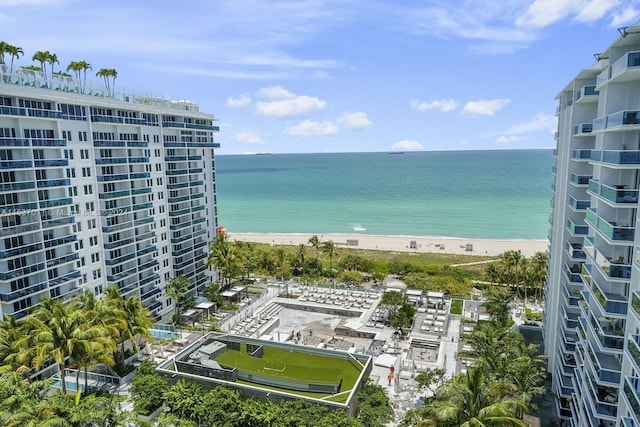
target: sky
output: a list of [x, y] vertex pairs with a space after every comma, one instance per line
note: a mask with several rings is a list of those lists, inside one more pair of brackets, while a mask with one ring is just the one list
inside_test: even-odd
[[640, 18], [640, 0], [294, 0], [0, 0], [0, 40], [23, 49], [25, 54], [15, 62], [20, 66], [33, 65], [33, 53], [47, 50], [57, 55], [63, 70], [72, 61], [88, 61], [94, 74], [101, 68], [117, 69], [116, 88], [198, 103], [201, 111], [213, 114], [221, 130], [214, 139], [222, 145], [217, 154], [359, 152], [520, 149], [546, 149], [554, 147], [556, 96], [579, 71], [593, 65], [594, 55], [606, 49], [619, 35], [617, 28], [635, 24]]

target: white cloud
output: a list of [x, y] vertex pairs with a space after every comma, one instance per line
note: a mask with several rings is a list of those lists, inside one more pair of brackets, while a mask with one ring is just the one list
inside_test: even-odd
[[498, 134], [502, 135], [515, 135], [524, 134], [532, 132], [548, 130], [550, 133], [554, 133], [557, 127], [557, 117], [549, 114], [538, 114], [531, 120], [513, 125]]
[[338, 117], [338, 122], [346, 128], [354, 130], [359, 130], [368, 128], [373, 124], [368, 118], [366, 112], [356, 112], [354, 113], [344, 113], [339, 119]]
[[525, 140], [528, 138], [517, 136], [507, 136], [501, 135], [503, 136], [498, 137], [496, 141], [496, 142], [504, 144], [508, 144], [514, 142]]
[[391, 149], [395, 151], [418, 151], [423, 149], [422, 144], [417, 141], [413, 140], [402, 140], [397, 142], [392, 145]]
[[409, 102], [411, 107], [420, 111], [425, 111], [435, 109], [443, 112], [447, 112], [457, 108], [458, 104], [455, 100], [451, 99], [440, 99], [442, 100], [424, 101], [413, 100]]
[[528, 135], [535, 132], [547, 132], [552, 135], [557, 129], [557, 116], [546, 114], [539, 114], [530, 120], [515, 124], [497, 132], [491, 132], [480, 135], [484, 138], [497, 138], [496, 141], [500, 143], [508, 143], [522, 140], [529, 139]]
[[242, 131], [234, 134], [234, 139], [237, 141], [252, 144], [265, 144], [264, 140], [257, 133], [250, 131]]
[[339, 127], [330, 121], [324, 121], [322, 122], [305, 120], [297, 125], [290, 127], [287, 131], [288, 134], [294, 136], [301, 136], [305, 137], [314, 136], [326, 136], [338, 134]]
[[639, 11], [630, 6], [613, 15], [611, 25], [611, 27], [617, 28], [627, 23], [636, 22], [640, 13]]
[[569, 16], [573, 15], [575, 20], [579, 22], [594, 22], [608, 14], [620, 4], [620, 0], [535, 0], [528, 8], [516, 21], [516, 25], [520, 27], [537, 28], [543, 28]]
[[611, 10], [620, 4], [620, 0], [592, 0], [582, 7], [577, 10], [576, 20], [580, 22], [594, 22], [603, 17]]
[[510, 53], [525, 46], [538, 38], [538, 34], [514, 26], [513, 22], [521, 11], [520, 3], [509, 1], [493, 2], [468, 0], [463, 2], [456, 2], [448, 3], [442, 2], [411, 11], [410, 30], [419, 35], [432, 35], [443, 39], [460, 38], [481, 43], [470, 47], [474, 52], [485, 54]]
[[269, 117], [280, 118], [286, 118], [304, 116], [316, 111], [319, 111], [325, 108], [327, 103], [319, 98], [305, 95], [297, 95], [280, 86], [270, 87], [261, 89], [258, 93], [259, 97], [267, 98], [267, 100], [257, 102], [256, 107], [258, 114]]
[[231, 96], [227, 98], [226, 104], [227, 106], [234, 107], [243, 107], [247, 106], [251, 103], [252, 99], [248, 94], [244, 93], [239, 96], [240, 97], [235, 98]]
[[488, 100], [470, 101], [465, 104], [462, 111], [462, 115], [482, 115], [493, 116], [498, 111], [511, 102], [510, 99], [495, 99], [493, 100]]
[[272, 100], [277, 99], [290, 99], [295, 97], [295, 94], [280, 86], [272, 86], [270, 87], [266, 87], [261, 89], [257, 92], [257, 96], [264, 98], [267, 98]]

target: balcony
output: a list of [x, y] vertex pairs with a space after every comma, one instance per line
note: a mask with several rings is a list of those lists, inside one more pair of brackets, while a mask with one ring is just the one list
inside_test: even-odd
[[97, 178], [97, 182], [101, 182], [125, 181], [129, 179], [129, 175], [127, 174], [115, 174], [113, 175], [98, 175]]
[[0, 147], [29, 147], [29, 140], [27, 139], [15, 138], [8, 138], [0, 137]]
[[112, 116], [108, 115], [91, 115], [91, 121], [93, 122], [110, 123], [123, 123], [123, 118], [121, 117]]
[[0, 272], [0, 280], [8, 281], [23, 276], [40, 271], [44, 269], [44, 263], [40, 263], [33, 265], [29, 266], [6, 272]]
[[592, 175], [581, 175], [574, 173], [572, 173], [570, 177], [570, 182], [573, 184], [577, 186], [587, 186], [589, 183], [589, 181], [592, 177]]
[[617, 81], [622, 82], [637, 79], [640, 77], [640, 52], [628, 52], [611, 65], [610, 78], [611, 81]]
[[619, 385], [621, 377], [621, 365], [615, 356], [602, 353], [597, 353], [589, 346], [587, 346], [587, 353], [596, 375], [598, 381], [606, 384], [603, 385], [612, 384], [615, 388]]
[[30, 160], [2, 160], [4, 161], [0, 161], [0, 170], [17, 169], [29, 168], [32, 167], [32, 161]]
[[126, 146], [126, 145], [125, 141], [117, 140], [94, 140], [93, 144], [95, 148], [96, 147], [103, 147], [122, 148]]
[[42, 249], [43, 247], [42, 243], [35, 243], [20, 247], [0, 250], [0, 259], [2, 259], [34, 252]]
[[50, 219], [42, 218], [42, 228], [44, 229], [62, 226], [74, 223], [75, 219], [72, 215], [67, 217], [49, 218]]
[[593, 130], [593, 123], [584, 123], [574, 126], [573, 135], [576, 136], [587, 134], [591, 134]]
[[53, 187], [66, 186], [70, 185], [70, 179], [51, 179], [47, 180], [37, 181], [37, 187], [40, 188], [48, 188]]
[[622, 296], [618, 294], [615, 294], [602, 291], [594, 281], [595, 286], [593, 288], [593, 294], [595, 298], [599, 303], [603, 311], [608, 314], [619, 315], [627, 315], [628, 304], [627, 300]]
[[64, 283], [81, 277], [81, 272], [76, 270], [68, 273], [62, 276], [54, 278], [49, 280], [49, 285], [50, 287], [57, 286], [64, 284]]
[[[155, 281], [159, 279], [160, 276], [158, 274], [154, 273], [155, 274], [152, 274], [139, 280], [139, 286], [143, 286], [147, 284]], [[144, 294], [143, 297], [142, 299], [144, 299]]]
[[39, 160], [37, 159], [33, 161], [36, 168], [53, 167], [67, 167], [69, 164], [67, 159], [57, 159]]
[[593, 125], [592, 132], [600, 131], [605, 129], [606, 125], [606, 117], [601, 117], [593, 120]]
[[120, 264], [135, 258], [137, 253], [133, 252], [128, 254], [127, 254], [117, 258], [111, 259], [106, 259], [105, 261], [106, 265], [111, 266]]
[[71, 234], [69, 235], [63, 236], [44, 241], [44, 246], [45, 248], [56, 247], [65, 244], [77, 241], [77, 235], [75, 234]]
[[571, 234], [575, 236], [580, 235], [587, 235], [588, 233], [588, 226], [586, 225], [578, 225], [574, 223], [570, 218], [568, 221], [567, 219], [567, 226]]
[[47, 268], [48, 268], [61, 265], [69, 262], [74, 261], [79, 259], [79, 254], [77, 253], [71, 253], [60, 257], [46, 261]]
[[[583, 211], [590, 207], [590, 200], [579, 200], [572, 196], [570, 196], [569, 201], [569, 206], [575, 211]], [[593, 180], [589, 181], [593, 183]]]
[[47, 282], [42, 282], [7, 294], [3, 293], [0, 293], [0, 301], [6, 302], [10, 302], [15, 300], [26, 296], [31, 295], [44, 290], [48, 288]]
[[592, 150], [590, 149], [577, 149], [572, 151], [572, 155], [571, 159], [573, 160], [580, 161], [587, 161], [591, 160], [591, 154]]
[[606, 200], [614, 204], [635, 204], [638, 202], [639, 190], [635, 189], [626, 189], [626, 185], [620, 184], [612, 186], [601, 184], [596, 180], [591, 179], [589, 183], [589, 192]]
[[105, 243], [104, 248], [108, 250], [114, 249], [134, 243], [134, 239], [135, 238], [131, 237], [130, 238], [126, 238], [118, 241]]
[[640, 151], [634, 150], [606, 150], [602, 152], [602, 158], [601, 162], [607, 164], [624, 166], [622, 165], [632, 165], [636, 166], [640, 164]]
[[597, 91], [595, 85], [586, 85], [581, 88], [575, 95], [575, 100], [576, 104], [590, 102], [594, 102], [598, 100], [599, 91]]
[[129, 190], [120, 190], [122, 191], [118, 191], [103, 193], [99, 193], [99, 199], [101, 199], [106, 200], [115, 198], [128, 197], [130, 194]]
[[636, 418], [640, 418], [640, 379], [627, 376], [625, 378], [623, 390], [624, 390], [624, 395], [628, 401], [631, 408], [636, 416]]
[[636, 370], [640, 370], [640, 335], [630, 334], [627, 340], [627, 346], [625, 347], [626, 351], [630, 357], [630, 359], [634, 361], [636, 366]]
[[588, 208], [585, 216], [585, 220], [592, 225], [605, 237], [610, 241], [623, 242], [634, 242], [635, 228], [624, 224], [620, 225], [615, 221], [611, 220], [606, 220], [598, 216], [594, 208]]
[[23, 224], [12, 227], [4, 228], [0, 229], [0, 237], [5, 237], [20, 234], [26, 233], [37, 230], [40, 228], [38, 223], [26, 223], [28, 224]]
[[58, 199], [40, 201], [39, 204], [40, 208], [42, 209], [61, 206], [67, 206], [72, 204], [72, 198], [62, 198]]
[[37, 147], [66, 147], [68, 142], [64, 139], [55, 139], [49, 138], [47, 139], [33, 139], [31, 140], [32, 146]]
[[584, 250], [583, 249], [583, 245], [579, 243], [568, 243], [567, 248], [570, 258], [575, 259], [581, 260], [585, 260], [586, 258], [586, 254]]
[[631, 295], [631, 305], [632, 311], [636, 316], [637, 319], [640, 320], [640, 293], [637, 291], [633, 291]]
[[603, 350], [622, 350], [624, 347], [624, 331], [617, 326], [617, 319], [609, 318], [600, 318], [598, 322], [590, 315], [591, 325], [591, 329]]

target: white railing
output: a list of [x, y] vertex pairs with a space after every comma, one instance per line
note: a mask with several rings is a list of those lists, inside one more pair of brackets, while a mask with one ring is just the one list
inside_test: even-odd
[[108, 90], [105, 84], [89, 81], [83, 83], [74, 77], [55, 74], [51, 76], [35, 70], [30, 70], [20, 67], [11, 70], [7, 65], [0, 64], [0, 84], [17, 85], [89, 96], [115, 99], [123, 102], [127, 102], [195, 112], [199, 112], [199, 105], [193, 102], [182, 100], [178, 101], [166, 99], [160, 96], [121, 88]]

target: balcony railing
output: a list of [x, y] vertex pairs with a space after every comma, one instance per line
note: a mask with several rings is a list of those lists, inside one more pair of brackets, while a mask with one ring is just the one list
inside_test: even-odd
[[624, 150], [607, 150], [602, 152], [602, 162], [604, 163], [618, 165], [640, 165], [640, 151]]
[[592, 132], [593, 130], [593, 123], [583, 123], [575, 126], [574, 125], [574, 130], [573, 134], [576, 135], [587, 134]]
[[586, 85], [581, 88], [578, 92], [576, 92], [575, 98], [576, 102], [577, 102], [586, 98], [587, 97], [596, 98], [599, 93], [595, 88], [597, 86], [593, 85]]
[[640, 67], [640, 52], [628, 52], [620, 58], [611, 65], [611, 69], [610, 78], [614, 79], [627, 72], [631, 70], [638, 70], [638, 67]]
[[567, 226], [569, 230], [572, 235], [587, 235], [588, 233], [588, 226], [586, 225], [579, 225], [575, 224], [571, 219], [567, 220]]
[[[586, 208], [590, 207], [590, 200], [578, 200], [574, 197], [570, 195], [569, 204], [574, 210], [579, 211], [585, 210]], [[592, 182], [593, 180], [589, 181]]]
[[606, 313], [615, 314], [627, 314], [628, 304], [625, 298], [620, 295], [602, 292], [596, 284], [593, 288], [593, 294], [596, 299], [600, 304], [602, 308]]
[[629, 402], [632, 409], [637, 418], [640, 418], [640, 379], [626, 376], [624, 383], [624, 394]]
[[576, 185], [588, 185], [589, 181], [592, 177], [591, 175], [581, 175], [574, 173], [572, 173], [570, 179], [571, 182]]

